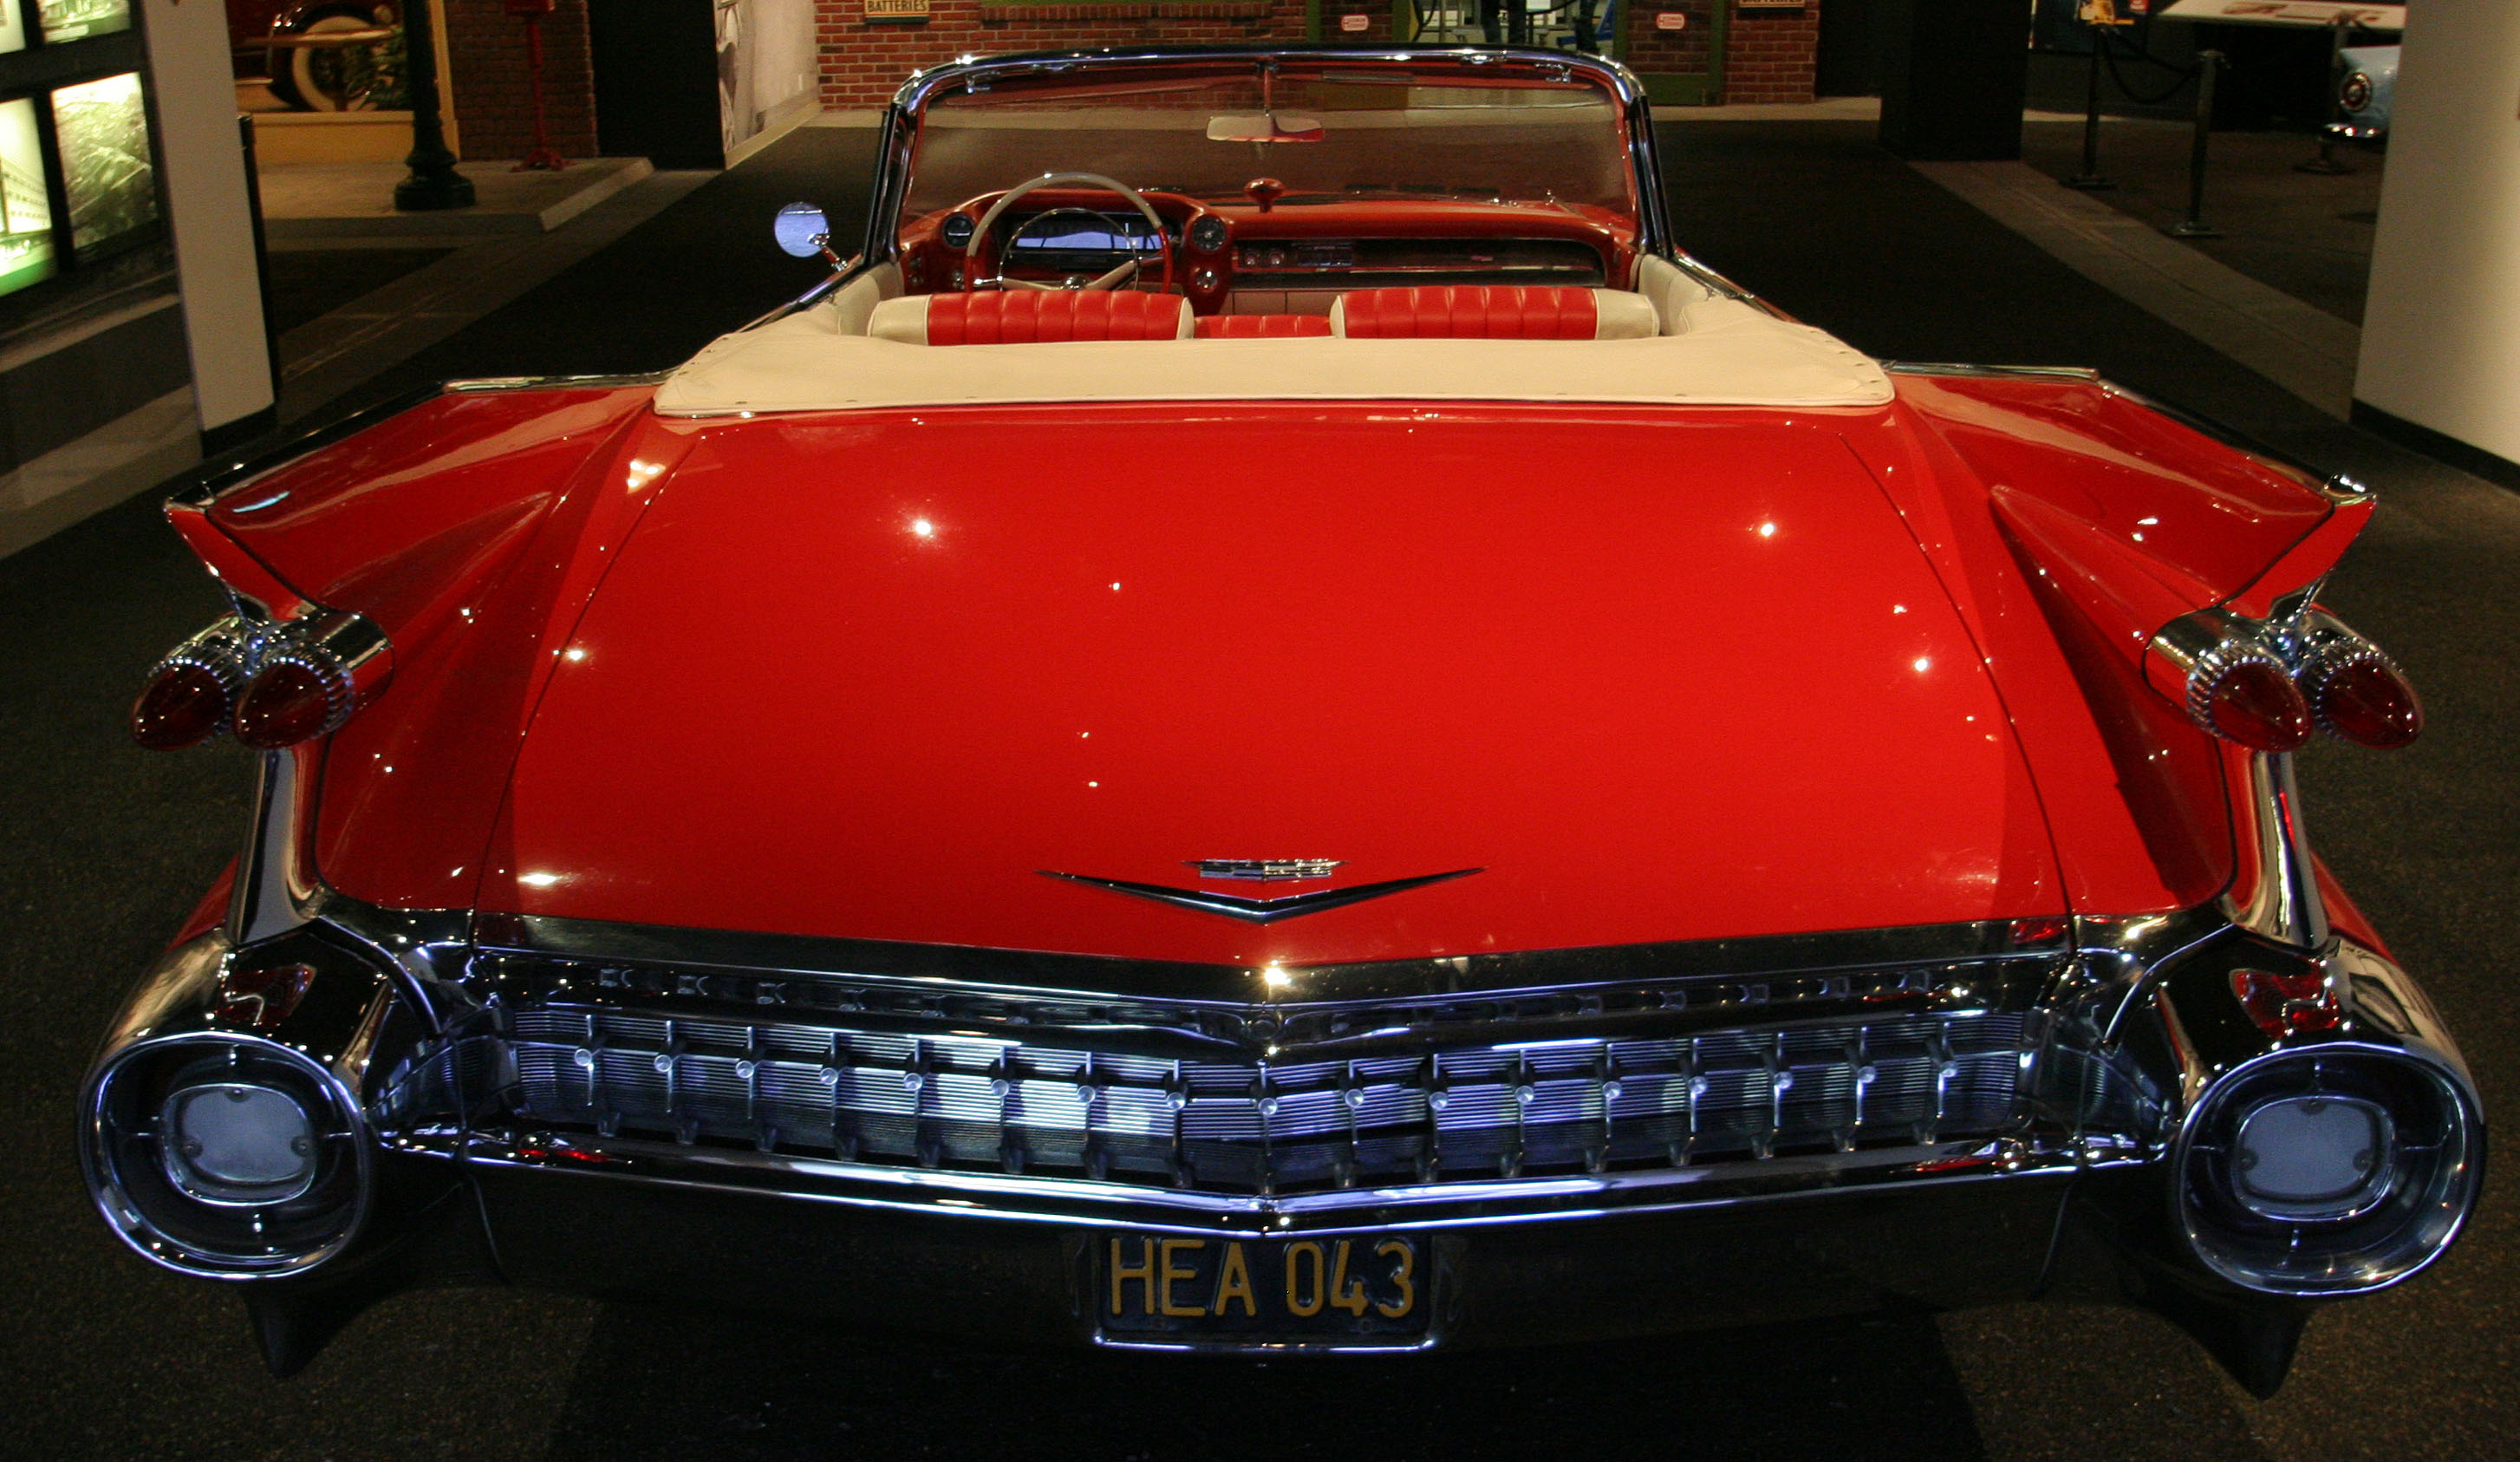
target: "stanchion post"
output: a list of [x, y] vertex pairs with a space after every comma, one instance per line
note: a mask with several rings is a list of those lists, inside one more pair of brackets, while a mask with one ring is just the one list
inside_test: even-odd
[[2087, 86], [2087, 107], [2081, 172], [2060, 180], [2063, 186], [2082, 191], [2113, 190], [2116, 184], [2098, 171], [2098, 153], [2102, 96], [2101, 75], [2106, 29], [2096, 23], [2086, 26], [2091, 43]]
[[2167, 230], [2174, 237], [2197, 239], [2222, 237], [2221, 232], [2204, 223], [2202, 213], [2209, 140], [2213, 114], [2217, 73], [2226, 61], [2220, 50], [2207, 49], [2198, 53], [2198, 98], [2189, 172], [2189, 197], [2186, 217]]
[[2334, 156], [2334, 126], [2342, 121], [2340, 87], [2344, 65], [2343, 53], [2353, 21], [2351, 12], [2341, 11], [2330, 20], [2331, 45], [2327, 106], [2327, 124], [2319, 132], [2316, 157], [2296, 164], [2296, 169], [2308, 173], [2326, 175], [2347, 174], [2355, 169]]
[[540, 20], [556, 10], [556, 0], [505, 0], [506, 13], [521, 19], [525, 26], [528, 52], [531, 146], [513, 170], [562, 170], [569, 164], [548, 142], [542, 87], [544, 61], [539, 32]]
[[252, 114], [241, 113], [238, 117], [241, 145], [244, 155], [246, 187], [265, 344], [269, 363], [276, 424], [283, 384], [282, 363], [272, 309], [272, 295], [265, 221], [259, 191], [259, 165]]
[[402, 9], [406, 58], [405, 72], [412, 115], [413, 148], [405, 160], [411, 173], [394, 188], [395, 208], [406, 211], [440, 210], [471, 206], [475, 201], [474, 184], [455, 170], [456, 159], [444, 139], [437, 85], [436, 57], [429, 0], [407, 0]]

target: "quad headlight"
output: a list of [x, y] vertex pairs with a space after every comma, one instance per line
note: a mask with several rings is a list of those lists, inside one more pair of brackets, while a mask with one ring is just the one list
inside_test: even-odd
[[2252, 1212], [2271, 1219], [2312, 1222], [2342, 1219], [2366, 1211], [2388, 1190], [2395, 1166], [2394, 1125], [2387, 1110], [2368, 1100], [2329, 1095], [2279, 1097], [2251, 1108], [2238, 1121], [2229, 1160], [2237, 1202]]
[[2348, 1294], [2383, 1287], [2421, 1269], [2450, 1245], [2472, 1207], [2481, 1181], [2482, 1126], [2461, 1083], [2437, 1064], [2405, 1050], [2335, 1041], [2278, 1051], [2228, 1072], [2204, 1094], [2179, 1140], [2177, 1209], [2182, 1227], [2199, 1259], [2226, 1279], [2260, 1292], [2306, 1296]]
[[184, 1085], [172, 1092], [161, 1110], [158, 1147], [167, 1179], [179, 1190], [205, 1203], [258, 1207], [294, 1200], [310, 1187], [317, 1169], [317, 1137], [313, 1122], [295, 1095], [283, 1087], [247, 1080], [208, 1080]]
[[117, 1053], [92, 1077], [81, 1153], [98, 1205], [115, 1231], [149, 1258], [186, 1272], [234, 1278], [281, 1274], [309, 1269], [339, 1252], [354, 1236], [368, 1201], [369, 1169], [363, 1119], [355, 1098], [329, 1070], [291, 1046], [257, 1036], [216, 1030], [141, 1042]]

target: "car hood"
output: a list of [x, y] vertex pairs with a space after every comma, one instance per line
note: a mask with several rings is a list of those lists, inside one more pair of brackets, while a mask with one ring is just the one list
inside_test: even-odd
[[[1286, 406], [832, 414], [707, 425], [652, 500], [557, 662], [517, 765], [480, 899], [487, 910], [650, 924], [1232, 963], [1345, 961], [1926, 924], [2062, 911], [2047, 833], [1988, 674], [1914, 541], [1824, 413]], [[1467, 875], [1265, 924], [1174, 905], [1054, 874], [1266, 899], [1467, 871]], [[1202, 878], [1196, 860], [1335, 859], [1328, 875], [1277, 883]]]

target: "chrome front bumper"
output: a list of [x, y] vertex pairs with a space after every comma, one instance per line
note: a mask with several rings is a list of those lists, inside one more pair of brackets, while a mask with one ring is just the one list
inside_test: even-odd
[[[586, 930], [526, 930], [504, 940], [379, 927], [389, 917], [338, 902], [314, 923], [238, 953], [215, 932], [173, 951], [135, 996], [98, 1070], [183, 1039], [275, 1041], [326, 1067], [358, 1096], [375, 1183], [356, 1232], [314, 1261], [245, 1275], [153, 1244], [106, 1182], [99, 1202], [137, 1250], [173, 1267], [244, 1280], [271, 1359], [286, 1370], [357, 1307], [396, 1289], [459, 1279], [786, 1313], [965, 1339], [1273, 1350], [1284, 1342], [1104, 1336], [1089, 1301], [1091, 1246], [1122, 1233], [1265, 1241], [1414, 1233], [1428, 1247], [1437, 1307], [1423, 1344], [1456, 1347], [1568, 1341], [1903, 1305], [1944, 1307], [2050, 1295], [2144, 1303], [2174, 1314], [2262, 1390], [2279, 1377], [2308, 1294], [2255, 1291], [2204, 1253], [2180, 1198], [2186, 1127], [2225, 1074], [2274, 1057], [2404, 1052], [2474, 1117], [2473, 1091], [2421, 993], [2392, 964], [2349, 943], [2305, 956], [2213, 915], [2081, 925], [2074, 939], [2024, 950], [2006, 931], [1888, 932], [1859, 960], [1824, 940], [1330, 970], [1283, 1005], [1079, 989], [1078, 980], [955, 983], [885, 960], [968, 959], [969, 952], [847, 949], [845, 966], [794, 948], [741, 962], [715, 937], [630, 930], [597, 950], [539, 947]], [[2234, 1001], [2233, 968], [2285, 961], [2327, 973], [2346, 1025], [2300, 1038], [2262, 1032]], [[253, 1028], [220, 992], [230, 969], [282, 956], [322, 967], [306, 1004], [279, 1026]], [[2430, 1261], [2473, 1202], [2472, 1173], [2432, 1219], [2430, 1246], [2359, 1287], [2390, 1283]], [[1214, 1162], [1279, 1140], [1313, 1144], [1305, 1161]], [[1941, 1032], [1929, 1043], [1878, 1036], [1904, 1021]], [[795, 1127], [798, 1091], [820, 1105]]]
[[[992, 1345], [1100, 1346], [1251, 1352], [1493, 1347], [1585, 1341], [1902, 1306], [1952, 1307], [2033, 1297], [2049, 1271], [2071, 1169], [1955, 1176], [1908, 1185], [1831, 1189], [1687, 1206], [1566, 1208], [1549, 1215], [1455, 1214], [1433, 1226], [1359, 1221], [1372, 1233], [1407, 1227], [1425, 1236], [1432, 1257], [1431, 1323], [1423, 1342], [1157, 1339], [1103, 1331], [1098, 1316], [1093, 1250], [1135, 1216], [1123, 1208], [1080, 1219], [1011, 1208], [954, 1209], [949, 1198], [914, 1209], [844, 1193], [845, 1185], [749, 1187], [677, 1168], [614, 1172], [491, 1159], [469, 1164], [504, 1274], [515, 1283], [602, 1297], [809, 1317], [857, 1329]], [[1197, 1230], [1284, 1236], [1325, 1230], [1258, 1221]]]

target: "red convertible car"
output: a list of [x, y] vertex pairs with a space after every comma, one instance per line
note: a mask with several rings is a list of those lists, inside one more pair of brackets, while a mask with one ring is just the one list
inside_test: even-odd
[[[133, 710], [138, 740], [168, 749], [226, 734], [263, 754], [256, 815], [241, 856], [128, 1001], [84, 1089], [83, 1162], [106, 1221], [149, 1260], [237, 1287], [276, 1371], [397, 1287], [481, 1281], [807, 1313], [902, 1332], [1188, 1351], [1409, 1351], [2044, 1296], [2151, 1306], [2268, 1393], [2318, 1302], [2397, 1284], [2444, 1253], [2476, 1201], [2485, 1144], [2477, 1093], [2442, 1022], [2305, 842], [2291, 754], [2317, 733], [2378, 749], [2413, 739], [2421, 712], [2396, 665], [2317, 600], [2371, 499], [2083, 371], [1880, 363], [1749, 297], [1677, 249], [1643, 95], [1614, 63], [1540, 51], [1294, 49], [1019, 55], [918, 74], [888, 112], [866, 244], [822, 286], [659, 378], [464, 381], [280, 456], [206, 472], [168, 510], [235, 609], [166, 656]], [[837, 254], [804, 207], [782, 215], [788, 244]]]

